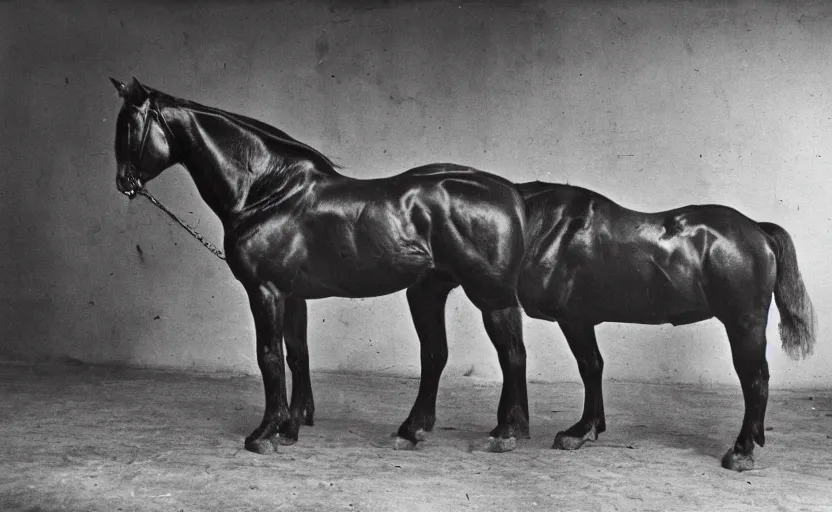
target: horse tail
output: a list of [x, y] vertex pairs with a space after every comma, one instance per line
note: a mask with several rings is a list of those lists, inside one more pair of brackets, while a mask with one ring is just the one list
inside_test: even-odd
[[775, 302], [780, 314], [781, 319], [779, 327], [783, 350], [793, 359], [804, 358], [812, 353], [816, 338], [817, 322], [813, 306], [799, 271], [794, 244], [789, 234], [781, 227], [772, 223], [762, 222], [758, 225], [768, 236], [770, 245], [776, 257], [777, 271], [774, 293]]

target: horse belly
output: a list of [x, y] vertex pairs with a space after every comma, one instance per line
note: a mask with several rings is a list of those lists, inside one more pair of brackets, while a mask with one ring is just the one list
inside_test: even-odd
[[656, 272], [651, 269], [632, 269], [623, 272], [613, 273], [583, 270], [577, 273], [574, 285], [566, 306], [568, 312], [579, 312], [592, 318], [596, 323], [609, 322], [644, 324], [659, 324], [668, 323], [679, 325], [701, 321], [713, 316], [697, 276], [691, 273]]
[[431, 259], [424, 254], [412, 253], [385, 254], [374, 258], [342, 258], [338, 260], [311, 260], [299, 269], [291, 286], [293, 295], [307, 299], [330, 297], [359, 298], [382, 296], [397, 292], [414, 284], [431, 266]]

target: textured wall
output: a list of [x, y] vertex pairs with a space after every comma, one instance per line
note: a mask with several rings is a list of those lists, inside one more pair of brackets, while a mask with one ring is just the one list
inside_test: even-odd
[[[820, 337], [815, 357], [797, 365], [780, 353], [776, 310], [771, 310], [770, 359], [774, 386], [829, 385], [832, 349], [828, 335], [832, 284], [830, 179], [832, 52], [832, 6], [823, 2], [627, 2], [392, 1], [270, 2], [1, 2], [0, 13], [2, 221], [0, 225], [0, 355], [6, 358], [70, 358], [138, 364], [256, 371], [252, 323], [243, 291], [222, 264], [142, 199], [129, 203], [114, 190], [113, 122], [120, 103], [107, 77], [128, 80], [131, 75], [172, 94], [260, 118], [313, 145], [345, 166], [345, 173], [359, 177], [386, 176], [426, 162], [453, 161], [500, 173], [513, 179], [563, 181], [593, 188], [634, 209], [659, 210], [690, 203], [725, 202], [758, 219], [778, 222], [793, 234], [804, 274], [820, 316]], [[313, 368], [416, 374], [419, 348], [402, 293], [378, 299], [317, 301], [310, 305], [310, 342]], [[713, 321], [684, 327], [605, 325], [597, 328], [609, 378], [735, 384], [727, 340], [719, 324]], [[498, 365], [475, 310], [457, 290], [449, 303], [450, 373], [499, 379]], [[576, 366], [556, 325], [530, 320], [525, 323], [532, 379], [577, 380]], [[222, 230], [182, 169], [171, 169], [149, 188], [218, 243]]]

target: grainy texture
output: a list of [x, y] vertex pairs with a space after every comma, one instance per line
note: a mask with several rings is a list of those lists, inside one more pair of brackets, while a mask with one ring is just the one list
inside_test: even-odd
[[317, 425], [303, 428], [298, 444], [266, 457], [243, 451], [241, 442], [261, 413], [261, 383], [255, 378], [121, 369], [42, 365], [38, 366], [0, 366], [0, 435], [0, 510], [56, 511], [359, 510], [657, 510], [830, 510], [832, 499], [832, 390], [773, 391], [768, 419], [768, 447], [758, 450], [758, 470], [739, 474], [719, 468], [718, 461], [740, 422], [740, 389], [606, 382], [608, 428], [599, 441], [572, 453], [548, 449], [556, 432], [574, 422], [580, 411], [582, 391], [576, 384], [531, 384], [532, 438], [508, 454], [491, 454], [476, 450], [493, 424], [499, 386], [472, 378], [447, 379], [440, 391], [437, 428], [419, 451], [396, 452], [389, 436], [403, 419], [418, 384], [414, 379], [322, 373], [312, 376], [317, 402]]

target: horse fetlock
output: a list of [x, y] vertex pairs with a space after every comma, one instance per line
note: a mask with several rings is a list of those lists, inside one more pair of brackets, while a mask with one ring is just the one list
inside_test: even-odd
[[419, 443], [425, 441], [427, 438], [426, 433], [424, 429], [415, 427], [414, 423], [408, 418], [400, 427], [397, 433], [393, 435], [394, 439], [393, 448], [396, 450], [415, 450], [419, 447]]
[[764, 422], [761, 418], [760, 420], [751, 422], [751, 428], [752, 436], [754, 440], [759, 446], [763, 447], [765, 444], [765, 433]]
[[[423, 441], [427, 439], [426, 429], [422, 428], [414, 421], [409, 417], [400, 427], [394, 436], [400, 439], [405, 440], [415, 445], [421, 441]], [[400, 450], [405, 448], [396, 448]]]
[[421, 431], [425, 432], [429, 432], [433, 431], [436, 420], [435, 414], [419, 414], [408, 419], [409, 427], [413, 432], [417, 432]]
[[436, 420], [435, 415], [425, 416], [418, 424], [421, 427], [420, 430], [424, 430], [424, 432], [432, 432], [434, 428]]
[[280, 443], [285, 445], [292, 444], [297, 441], [299, 432], [299, 421], [292, 419], [293, 420], [288, 420], [281, 423], [277, 430], [277, 434], [281, 439]]
[[[504, 430], [510, 435], [502, 435], [502, 437], [511, 437], [515, 436], [526, 439], [530, 438], [529, 418], [525, 408], [519, 404], [511, 408], [504, 423]], [[492, 431], [492, 436], [498, 437], [500, 425]]]
[[300, 418], [303, 424], [307, 426], [314, 426], [314, 407], [308, 406], [300, 411]]

